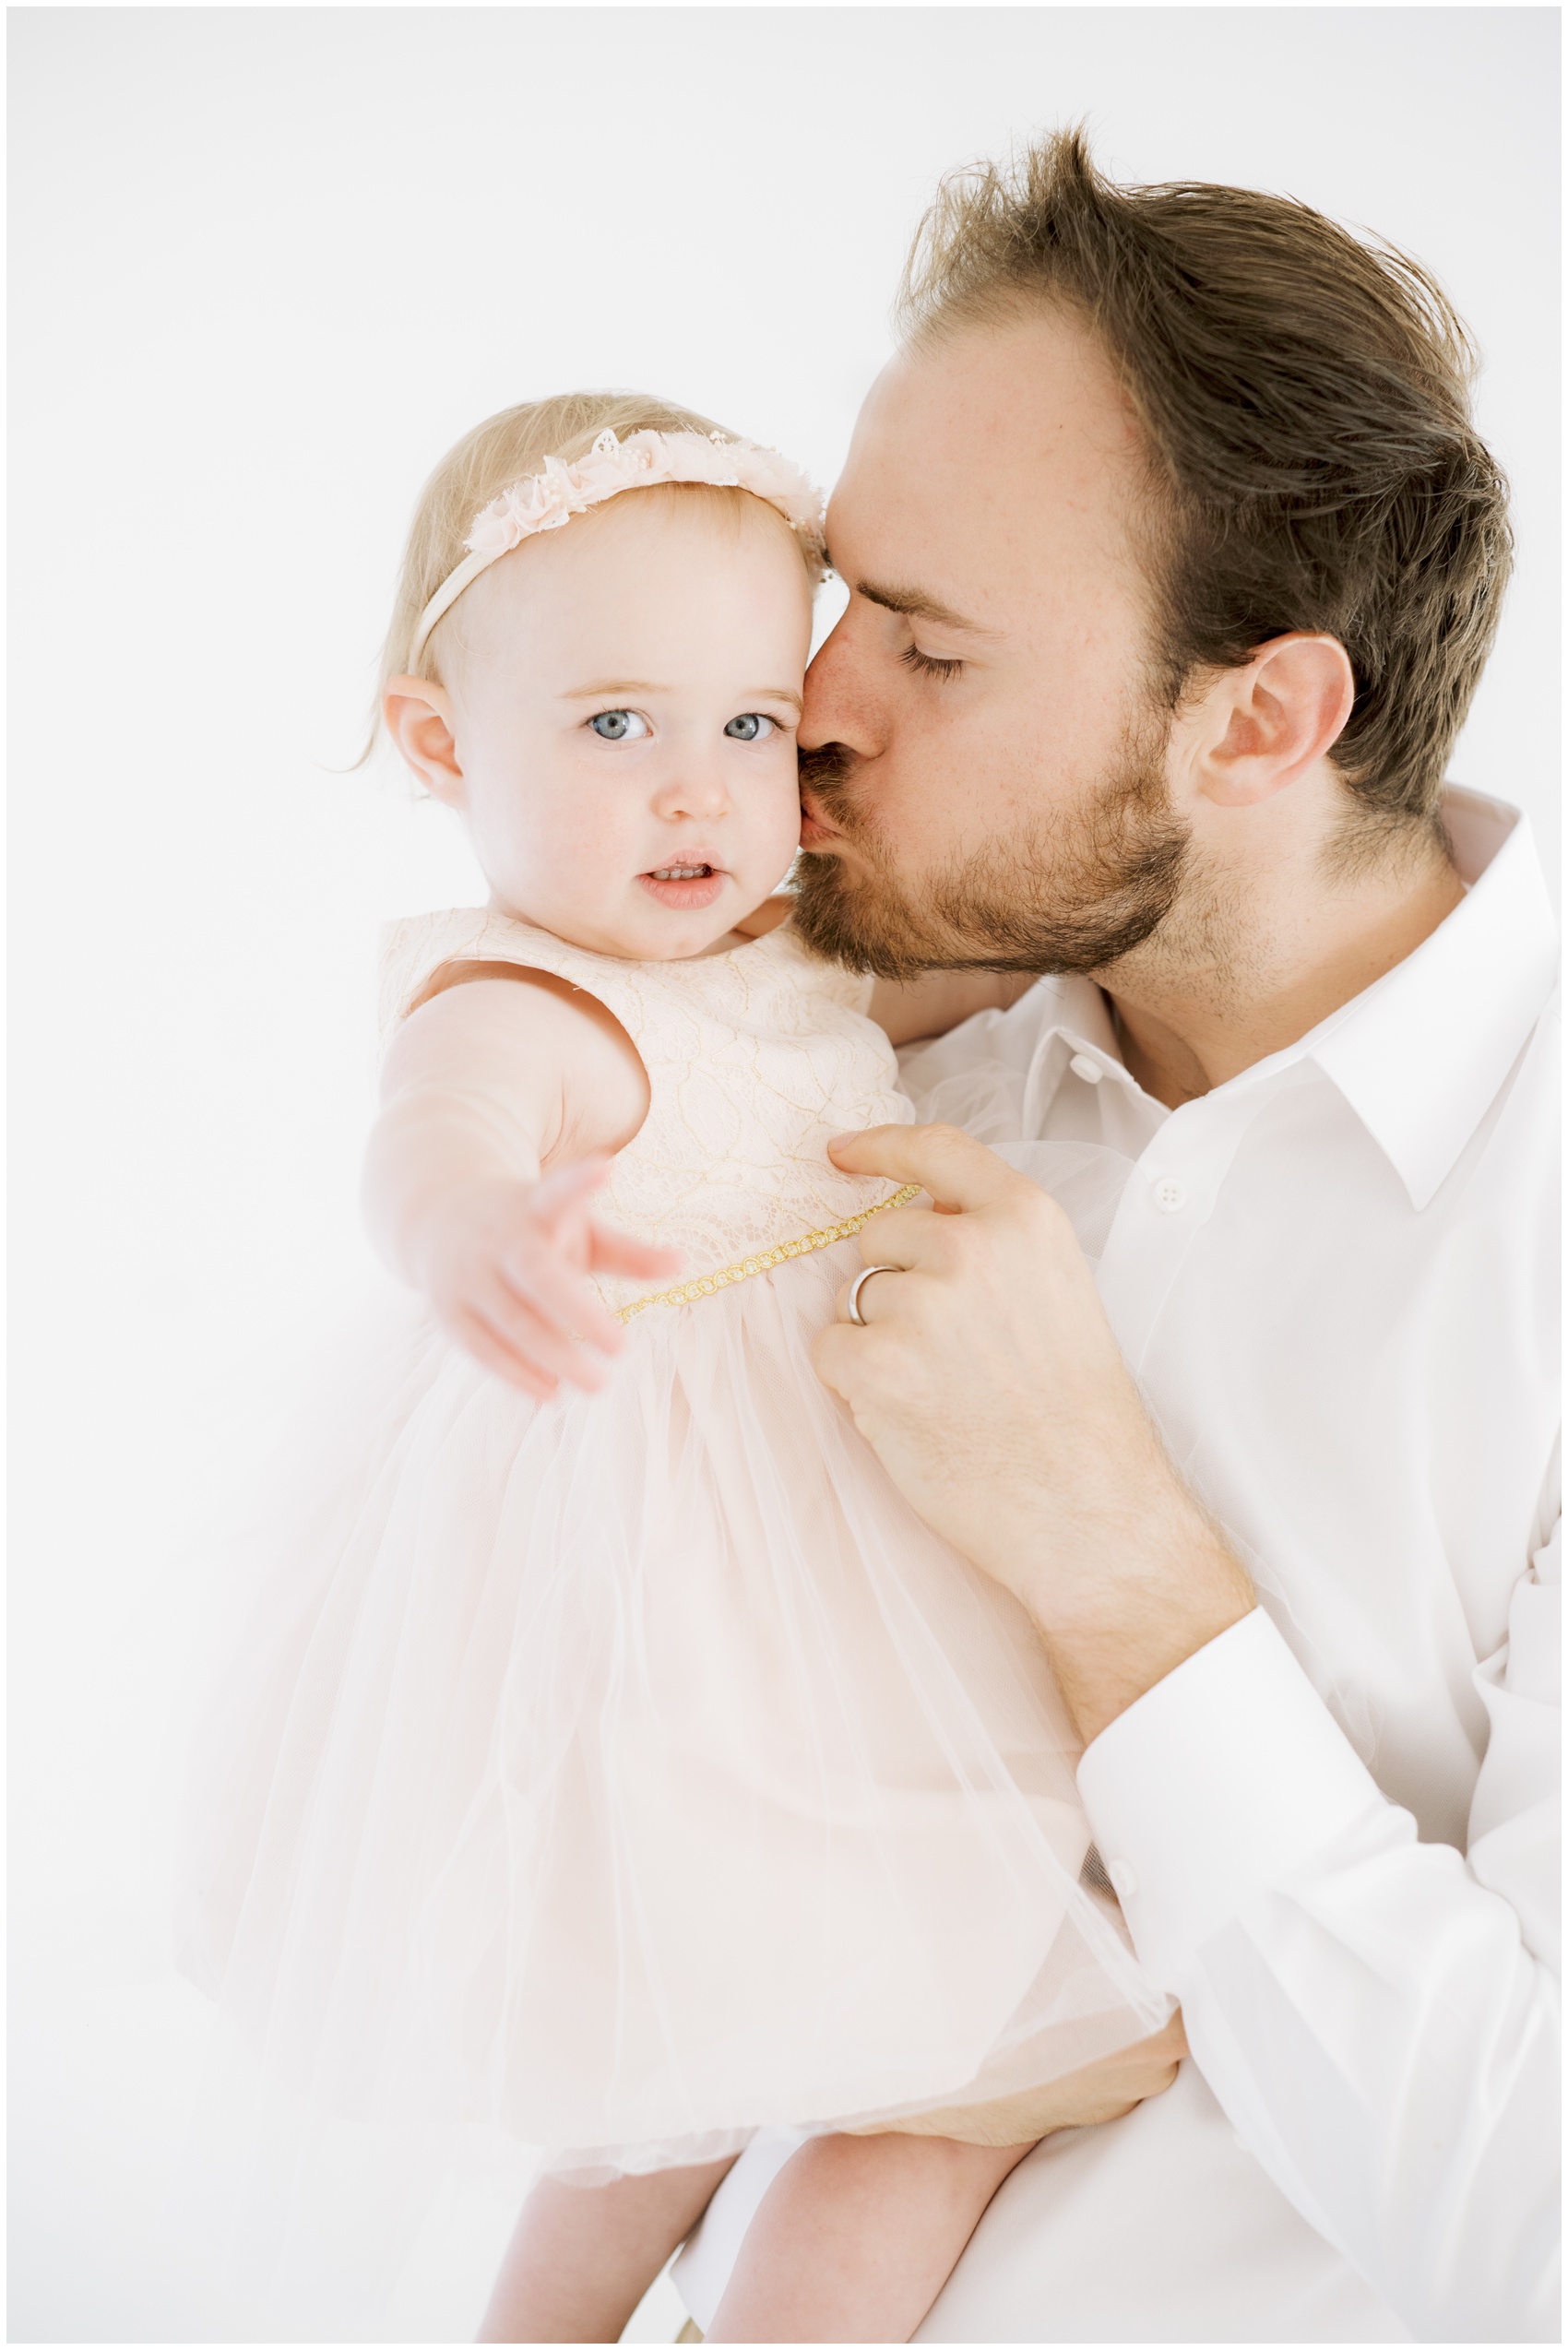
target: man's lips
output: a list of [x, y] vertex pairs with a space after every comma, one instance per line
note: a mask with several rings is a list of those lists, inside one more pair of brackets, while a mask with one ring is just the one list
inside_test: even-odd
[[825, 849], [843, 838], [841, 833], [823, 818], [807, 792], [802, 792], [801, 848], [807, 850]]

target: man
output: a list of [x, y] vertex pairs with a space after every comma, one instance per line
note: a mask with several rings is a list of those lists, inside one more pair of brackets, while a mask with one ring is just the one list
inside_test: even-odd
[[[878, 1218], [866, 1278], [819, 1347], [819, 1370], [921, 1513], [1030, 1608], [1086, 1742], [1079, 1787], [1146, 1970], [1181, 2000], [1191, 2057], [1168, 2095], [1166, 2049], [1093, 2081], [1039, 2128], [1145, 2097], [1125, 2118], [1050, 2136], [1004, 2186], [918, 2338], [1065, 2340], [1554, 2339], [1558, 1463], [1554, 1388], [1552, 923], [1523, 819], [1441, 779], [1491, 640], [1509, 554], [1503, 483], [1467, 419], [1464, 331], [1425, 276], [1292, 204], [1223, 187], [1112, 188], [1071, 136], [944, 191], [919, 240], [904, 294], [902, 350], [870, 395], [829, 517], [831, 556], [851, 596], [808, 686], [800, 924], [820, 950], [897, 979], [930, 967], [1056, 974], [909, 1060], [916, 1100], [1010, 1102], [1019, 1166], [1071, 1142], [1119, 1170], [1113, 1217], [1082, 1231], [1027, 1175], [946, 1124], [880, 1130], [839, 1147], [844, 1166], [923, 1186], [935, 1205]], [[726, 2181], [678, 2274], [699, 2322], [713, 2310], [737, 2234], [786, 2151], [761, 2142]]]

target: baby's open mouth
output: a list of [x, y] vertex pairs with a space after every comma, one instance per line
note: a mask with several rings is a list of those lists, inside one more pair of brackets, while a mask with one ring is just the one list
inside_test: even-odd
[[714, 903], [721, 892], [726, 877], [724, 872], [705, 859], [694, 858], [645, 872], [637, 877], [644, 890], [666, 908], [675, 910], [702, 910]]

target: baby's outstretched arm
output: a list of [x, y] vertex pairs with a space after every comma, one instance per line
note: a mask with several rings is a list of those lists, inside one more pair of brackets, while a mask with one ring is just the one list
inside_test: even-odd
[[604, 1359], [623, 1344], [622, 1329], [588, 1283], [592, 1272], [654, 1280], [678, 1269], [672, 1254], [636, 1243], [592, 1217], [591, 1194], [604, 1175], [605, 1155], [622, 1146], [647, 1113], [647, 1079], [624, 1031], [558, 983], [502, 977], [485, 974], [442, 991], [411, 1015], [395, 1037], [383, 1071], [383, 1108], [368, 1145], [362, 1190], [368, 1228], [387, 1265], [426, 1296], [442, 1324], [489, 1370], [540, 1399], [553, 1394], [562, 1378], [590, 1391], [604, 1383]]

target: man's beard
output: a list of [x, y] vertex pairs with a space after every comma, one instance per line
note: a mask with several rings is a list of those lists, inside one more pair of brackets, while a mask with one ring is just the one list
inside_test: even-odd
[[801, 754], [801, 780], [826, 818], [854, 847], [858, 870], [836, 854], [805, 852], [796, 870], [796, 926], [805, 944], [826, 959], [892, 980], [909, 980], [930, 969], [979, 969], [994, 972], [1084, 973], [1102, 971], [1145, 943], [1171, 910], [1181, 892], [1192, 836], [1170, 802], [1163, 767], [1164, 731], [1157, 751], [1148, 735], [1129, 737], [1118, 765], [1077, 813], [985, 847], [916, 890], [903, 882], [885, 839], [856, 813], [852, 794], [853, 754], [837, 743]]

